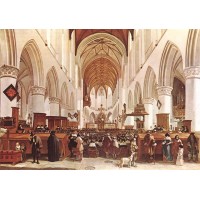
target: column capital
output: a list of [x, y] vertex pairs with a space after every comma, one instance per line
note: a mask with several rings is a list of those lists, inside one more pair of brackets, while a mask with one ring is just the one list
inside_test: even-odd
[[143, 98], [142, 102], [143, 100], [143, 104], [153, 104], [154, 99], [152, 98]]
[[186, 67], [184, 70], [185, 78], [187, 79], [196, 78], [200, 78], [200, 66], [195, 66], [197, 67]]
[[32, 89], [32, 95], [43, 95], [44, 97], [46, 89], [44, 87], [38, 86], [32, 86], [31, 91]]
[[171, 96], [171, 92], [173, 88], [169, 86], [158, 86], [157, 88], [158, 96], [164, 95]]
[[11, 77], [17, 79], [18, 73], [19, 73], [19, 69], [14, 66], [4, 65], [0, 67], [0, 78], [5, 77]]
[[50, 103], [54, 103], [59, 104], [60, 103], [60, 99], [56, 97], [49, 97], [49, 99]]

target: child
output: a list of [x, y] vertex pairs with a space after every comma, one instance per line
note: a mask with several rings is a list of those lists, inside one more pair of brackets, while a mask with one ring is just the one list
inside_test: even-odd
[[15, 150], [17, 151], [21, 150], [20, 147], [20, 146], [19, 142], [16, 142]]
[[184, 149], [183, 148], [183, 144], [180, 144], [179, 146], [178, 155], [176, 161], [176, 165], [182, 166], [184, 162], [183, 157], [183, 153]]

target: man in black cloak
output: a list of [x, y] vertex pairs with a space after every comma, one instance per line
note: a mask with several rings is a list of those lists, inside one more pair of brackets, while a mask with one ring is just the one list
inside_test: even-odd
[[51, 131], [50, 134], [50, 135], [47, 141], [48, 151], [48, 161], [52, 162], [57, 161], [59, 161], [59, 156], [60, 158], [59, 151], [59, 140], [55, 134], [55, 131]]

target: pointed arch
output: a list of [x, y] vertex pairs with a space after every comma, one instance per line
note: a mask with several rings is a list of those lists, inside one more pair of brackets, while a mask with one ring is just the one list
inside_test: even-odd
[[68, 88], [66, 83], [65, 81], [62, 85], [61, 92], [61, 99], [60, 97], [61, 101], [61, 104], [66, 105], [68, 105], [69, 101]]
[[70, 100], [70, 109], [74, 110], [75, 108], [74, 95], [73, 91], [72, 93], [71, 91]]
[[198, 29], [193, 29], [189, 30], [187, 42], [186, 51], [186, 59], [185, 59], [186, 61], [185, 66], [188, 67], [196, 66], [200, 66], [200, 55], [199, 57], [200, 53], [200, 30]]
[[162, 54], [159, 71], [159, 86], [169, 86], [173, 87], [173, 84], [174, 76], [178, 76], [182, 81], [183, 82], [185, 82], [184, 74], [183, 70], [183, 66], [182, 57], [179, 48], [174, 44], [170, 41], [169, 40], [166, 44]]
[[138, 104], [140, 102], [140, 98], [142, 98], [142, 92], [141, 87], [139, 83], [140, 82], [136, 82], [134, 93], [134, 105]]
[[153, 68], [149, 66], [147, 69], [144, 81], [143, 97], [144, 98], [154, 98], [154, 99], [157, 97], [156, 92], [157, 94], [156, 87], [157, 85], [155, 72], [154, 72]]
[[35, 41], [35, 40], [31, 39], [33, 40], [29, 40], [25, 45], [22, 51], [21, 55], [26, 54], [27, 54], [30, 60], [31, 66], [33, 73], [33, 84], [39, 86], [44, 86], [44, 72], [42, 58], [41, 53], [38, 46]]
[[15, 33], [13, 29], [4, 29], [0, 30], [0, 66], [4, 64], [12, 66], [17, 66], [17, 61], [16, 63], [17, 57], [16, 42]]
[[90, 112], [90, 116], [89, 119], [90, 123], [95, 123], [95, 115], [93, 111], [91, 114]]
[[51, 97], [59, 97], [59, 93], [58, 95], [59, 92], [58, 87], [59, 89], [58, 82], [58, 78], [56, 70], [54, 66], [53, 66], [49, 72], [47, 73], [46, 82], [46, 87], [50, 98]]
[[131, 90], [129, 90], [128, 97], [128, 109], [133, 109], [134, 107], [133, 95]]

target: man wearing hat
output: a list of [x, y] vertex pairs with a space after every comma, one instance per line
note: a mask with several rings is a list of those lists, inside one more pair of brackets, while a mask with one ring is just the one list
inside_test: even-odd
[[145, 161], [146, 162], [150, 162], [151, 158], [152, 154], [153, 156], [154, 148], [154, 143], [155, 145], [154, 140], [155, 142], [154, 137], [149, 130], [148, 132], [147, 130], [145, 137], [144, 135], [144, 145], [143, 143], [144, 147]]
[[31, 163], [35, 163], [36, 159], [37, 160], [37, 164], [39, 164], [40, 151], [43, 146], [42, 143], [41, 139], [37, 134], [36, 136], [35, 132], [31, 132], [30, 137], [30, 144], [32, 144], [32, 150], [33, 162]]

